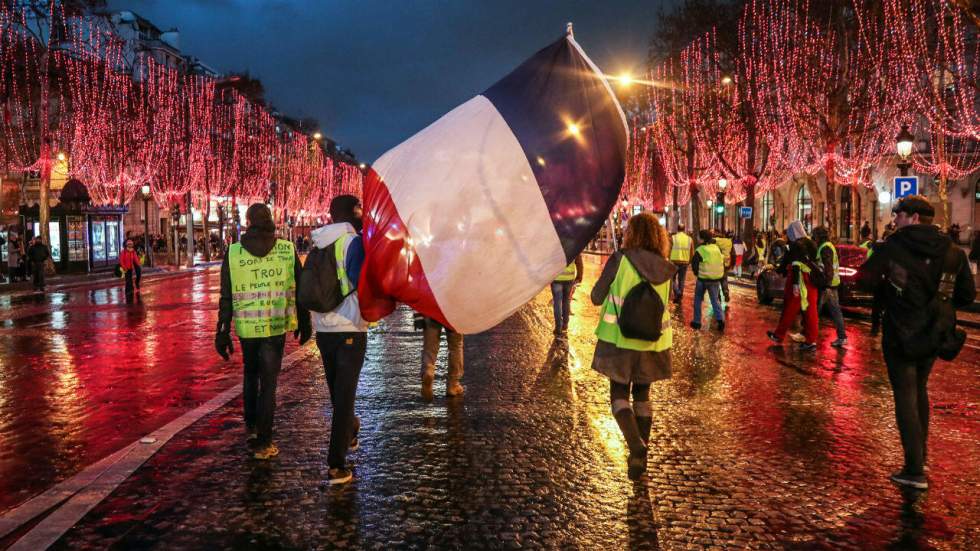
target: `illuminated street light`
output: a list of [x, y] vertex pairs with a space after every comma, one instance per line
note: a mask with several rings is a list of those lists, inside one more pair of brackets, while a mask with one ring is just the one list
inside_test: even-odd
[[630, 86], [633, 82], [632, 76], [628, 73], [624, 73], [617, 77], [619, 82], [621, 86], [626, 87]]
[[313, 134], [313, 138], [316, 140], [320, 140], [322, 139], [322, 135], [320, 132], [316, 132]]
[[64, 152], [58, 152], [57, 155], [57, 160], [62, 162], [66, 160], [66, 156]]
[[572, 135], [576, 137], [580, 137], [580, 130], [579, 126], [575, 123], [568, 123], [567, 128], [568, 132]]
[[886, 203], [890, 202], [891, 198], [890, 192], [886, 191], [881, 191], [878, 195], [878, 202], [883, 204]]
[[732, 83], [733, 82], [732, 78], [728, 76], [724, 76], [721, 80], [722, 85], [728, 85]]
[[728, 184], [727, 179], [721, 177], [718, 181], [718, 186], [720, 190], [725, 190]]
[[363, 170], [364, 169], [366, 168], [366, 164], [364, 163], [360, 163], [359, 166], [359, 168]]
[[908, 160], [912, 153], [914, 142], [914, 136], [909, 130], [908, 126], [903, 124], [899, 133], [896, 137], [896, 149], [901, 161], [897, 165], [901, 176], [907, 176], [911, 164]]

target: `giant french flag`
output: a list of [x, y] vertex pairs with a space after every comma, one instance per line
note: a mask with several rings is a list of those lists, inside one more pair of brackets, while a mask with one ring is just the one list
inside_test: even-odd
[[483, 93], [461, 105], [379, 158], [373, 165], [364, 184], [364, 238], [366, 257], [359, 284], [359, 301], [363, 317], [373, 322], [389, 314], [399, 301], [463, 334], [485, 331], [505, 319], [549, 284], [584, 248], [601, 227], [617, 199], [624, 178], [628, 131], [625, 116], [605, 78], [570, 34], [538, 52]]

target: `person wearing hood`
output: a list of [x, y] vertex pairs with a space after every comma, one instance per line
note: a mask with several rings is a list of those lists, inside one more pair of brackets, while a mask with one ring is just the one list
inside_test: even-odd
[[318, 249], [331, 248], [337, 263], [338, 278], [344, 299], [333, 311], [324, 313], [313, 312], [313, 320], [317, 345], [323, 362], [332, 408], [330, 440], [328, 454], [328, 484], [333, 485], [348, 483], [354, 476], [347, 464], [347, 453], [357, 449], [360, 423], [354, 412], [357, 387], [366, 352], [368, 323], [361, 317], [358, 298], [357, 287], [365, 253], [360, 232], [362, 225], [362, 208], [359, 200], [351, 195], [339, 195], [330, 202], [330, 215], [333, 223], [314, 230], [311, 235], [312, 246]]
[[804, 340], [798, 345], [801, 351], [815, 351], [819, 327], [818, 311], [817, 307], [818, 291], [815, 285], [811, 282], [810, 275], [816, 256], [816, 244], [807, 237], [805, 229], [799, 220], [794, 220], [787, 229], [787, 237], [790, 242], [788, 251], [782, 258], [776, 269], [786, 280], [784, 290], [782, 315], [775, 331], [767, 331], [767, 336], [772, 342], [780, 344], [793, 325], [797, 315], [802, 311], [804, 318]]
[[298, 283], [302, 266], [291, 241], [278, 239], [271, 211], [265, 204], [257, 203], [247, 208], [246, 217], [248, 226], [239, 243], [231, 245], [222, 263], [218, 321], [215, 339], [216, 350], [226, 361], [232, 353], [231, 325], [233, 321], [241, 345], [244, 365], [243, 396], [247, 441], [255, 447], [255, 459], [267, 460], [277, 456], [279, 451], [273, 440], [277, 381], [281, 366], [287, 332], [292, 332], [302, 345], [310, 339], [312, 332], [308, 311], [297, 307]]
[[830, 344], [837, 348], [845, 348], [847, 344], [846, 332], [838, 292], [841, 281], [839, 273], [840, 269], [839, 256], [836, 247], [830, 240], [829, 230], [824, 225], [813, 229], [813, 236], [817, 245], [817, 256], [816, 260], [821, 266], [829, 281], [829, 286], [821, 291], [818, 302], [818, 314], [823, 310], [825, 306], [829, 309], [831, 317], [836, 329], [837, 339]]
[[[592, 304], [601, 305], [600, 320], [596, 332], [598, 339], [591, 367], [611, 380], [610, 397], [613, 414], [629, 447], [628, 475], [631, 480], [637, 480], [646, 469], [648, 444], [652, 423], [652, 409], [649, 402], [649, 387], [653, 382], [671, 377], [671, 360], [672, 332], [669, 312], [665, 306], [669, 300], [671, 281], [678, 268], [668, 260], [671, 243], [666, 231], [651, 213], [641, 213], [630, 218], [624, 238], [623, 249], [614, 253], [607, 262], [591, 293]], [[655, 341], [626, 338], [619, 327], [619, 313], [627, 295], [634, 287], [646, 282], [651, 284], [661, 302], [661, 310], [645, 313], [652, 317], [661, 316], [662, 325], [661, 336]]]
[[[944, 278], [948, 282], [946, 292], [954, 309], [971, 305], [976, 297], [976, 289], [964, 251], [957, 246], [933, 224], [934, 208], [924, 196], [913, 195], [904, 198], [894, 207], [896, 231], [876, 248], [860, 269], [862, 283], [870, 287], [882, 279], [886, 279], [882, 328], [882, 350], [894, 396], [896, 420], [904, 453], [904, 468], [890, 476], [895, 484], [925, 490], [928, 486], [924, 471], [926, 462], [930, 407], [927, 389], [927, 381], [938, 352], [938, 344], [933, 346], [933, 330], [939, 318], [927, 314]], [[909, 346], [920, 347], [924, 344], [933, 350], [908, 352]]]
[[710, 230], [700, 230], [699, 237], [702, 243], [696, 248], [690, 267], [697, 278], [694, 295], [693, 318], [690, 326], [696, 330], [701, 329], [701, 322], [704, 293], [708, 294], [716, 322], [716, 326], [719, 331], [724, 331], [724, 308], [720, 300], [721, 288], [721, 281], [724, 276], [724, 261], [723, 256]]

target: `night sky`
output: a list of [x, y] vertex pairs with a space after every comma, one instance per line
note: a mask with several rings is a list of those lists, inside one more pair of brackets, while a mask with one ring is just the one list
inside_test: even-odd
[[196, 56], [219, 71], [247, 71], [264, 81], [267, 99], [283, 113], [297, 118], [312, 116], [319, 120], [324, 133], [368, 163], [497, 80], [526, 58], [563, 34], [566, 20], [575, 22], [575, 37], [600, 68], [609, 73], [642, 69], [659, 7], [674, 0], [540, 0], [489, 0], [483, 1], [409, 0], [110, 0], [110, 8], [132, 10], [162, 29], [179, 28], [182, 52]]

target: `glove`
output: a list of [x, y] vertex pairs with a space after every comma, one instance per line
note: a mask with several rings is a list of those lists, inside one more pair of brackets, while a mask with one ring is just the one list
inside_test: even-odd
[[215, 336], [215, 348], [217, 352], [224, 360], [228, 360], [233, 351], [233, 345], [230, 333], [226, 332], [218, 332]]
[[307, 324], [303, 324], [293, 333], [294, 339], [299, 339], [299, 345], [302, 346], [311, 339], [312, 335], [312, 327]]

